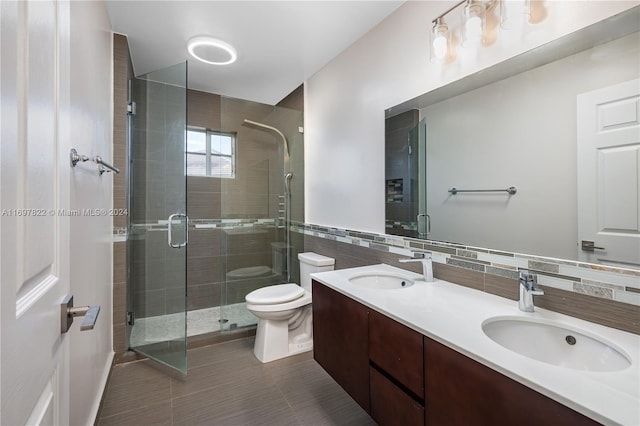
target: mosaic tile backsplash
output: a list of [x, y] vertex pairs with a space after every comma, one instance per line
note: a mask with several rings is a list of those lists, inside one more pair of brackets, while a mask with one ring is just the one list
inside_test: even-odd
[[525, 269], [538, 274], [538, 281], [541, 285], [609, 300], [640, 306], [640, 271], [628, 269], [514, 253], [448, 243], [348, 230], [301, 223], [296, 223], [291, 226], [293, 231], [303, 234], [331, 240], [410, 257], [416, 252], [431, 252], [433, 262], [444, 264], [506, 278], [518, 279], [518, 271]]

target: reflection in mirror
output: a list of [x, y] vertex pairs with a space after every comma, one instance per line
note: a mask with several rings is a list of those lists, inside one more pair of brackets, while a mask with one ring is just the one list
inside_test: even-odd
[[[429, 214], [431, 225], [429, 239], [508, 251], [636, 268], [640, 268], [640, 105], [640, 35], [623, 28], [625, 20], [616, 16], [590, 32], [610, 35], [606, 44], [601, 37], [585, 50], [585, 35], [572, 34], [577, 47], [572, 52], [566, 40], [540, 48], [493, 67], [483, 76], [452, 84], [448, 96], [446, 87], [387, 110], [387, 152], [386, 233], [419, 237], [418, 214]], [[413, 182], [419, 176], [408, 159], [411, 136], [420, 121], [426, 122], [426, 155], [424, 171], [426, 190], [426, 211], [418, 211], [417, 199], [411, 189], [420, 185]], [[517, 186], [517, 193], [488, 192], [450, 193], [451, 188], [473, 190], [504, 189]], [[633, 31], [637, 31], [638, 7], [626, 13]], [[558, 46], [568, 55], [548, 63], [540, 58], [558, 58]], [[522, 63], [536, 63], [537, 67], [523, 72]], [[470, 86], [468, 80], [483, 81], [480, 85]], [[490, 74], [503, 76], [498, 82]], [[406, 171], [402, 175], [402, 154]]]
[[386, 233], [427, 239], [429, 222], [426, 212], [426, 132], [425, 119], [419, 121], [419, 111], [411, 110], [386, 120], [385, 129], [385, 171], [386, 225], [387, 229]]

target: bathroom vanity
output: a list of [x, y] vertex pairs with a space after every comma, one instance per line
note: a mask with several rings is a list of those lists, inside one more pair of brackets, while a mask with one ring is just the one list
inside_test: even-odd
[[[340, 270], [313, 275], [314, 358], [379, 424], [426, 425], [558, 424], [577, 425], [612, 424], [637, 424], [640, 420], [640, 379], [637, 365], [640, 337], [537, 308], [533, 313], [520, 312], [516, 302], [438, 280], [432, 283], [419, 282], [419, 275], [386, 265], [376, 265], [366, 267]], [[578, 347], [584, 339], [599, 339], [611, 346], [603, 352], [608, 355], [610, 349], [622, 355], [624, 364], [602, 367], [573, 360], [555, 365], [513, 352], [492, 339], [483, 328], [497, 319], [509, 318], [507, 324], [534, 321], [538, 324], [561, 325], [578, 337]], [[352, 279], [364, 275], [371, 278], [371, 285]], [[394, 285], [393, 276], [400, 278]]]

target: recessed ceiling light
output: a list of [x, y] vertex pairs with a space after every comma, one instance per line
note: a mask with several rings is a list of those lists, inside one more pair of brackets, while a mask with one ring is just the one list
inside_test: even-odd
[[229, 44], [218, 39], [207, 36], [198, 36], [190, 39], [188, 43], [188, 51], [193, 57], [205, 63], [216, 65], [227, 65], [236, 61], [237, 55], [236, 50]]

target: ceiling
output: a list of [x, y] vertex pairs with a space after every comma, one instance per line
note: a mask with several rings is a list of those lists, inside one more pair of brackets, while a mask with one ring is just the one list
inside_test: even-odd
[[[128, 37], [135, 74], [140, 75], [188, 60], [188, 88], [269, 104], [276, 104], [401, 5], [404, 1], [161, 1], [121, 1], [107, 0], [106, 4], [113, 30]], [[231, 44], [237, 50], [238, 58], [234, 64], [224, 66], [204, 64], [194, 59], [186, 52], [189, 38], [200, 35], [209, 35]]]

